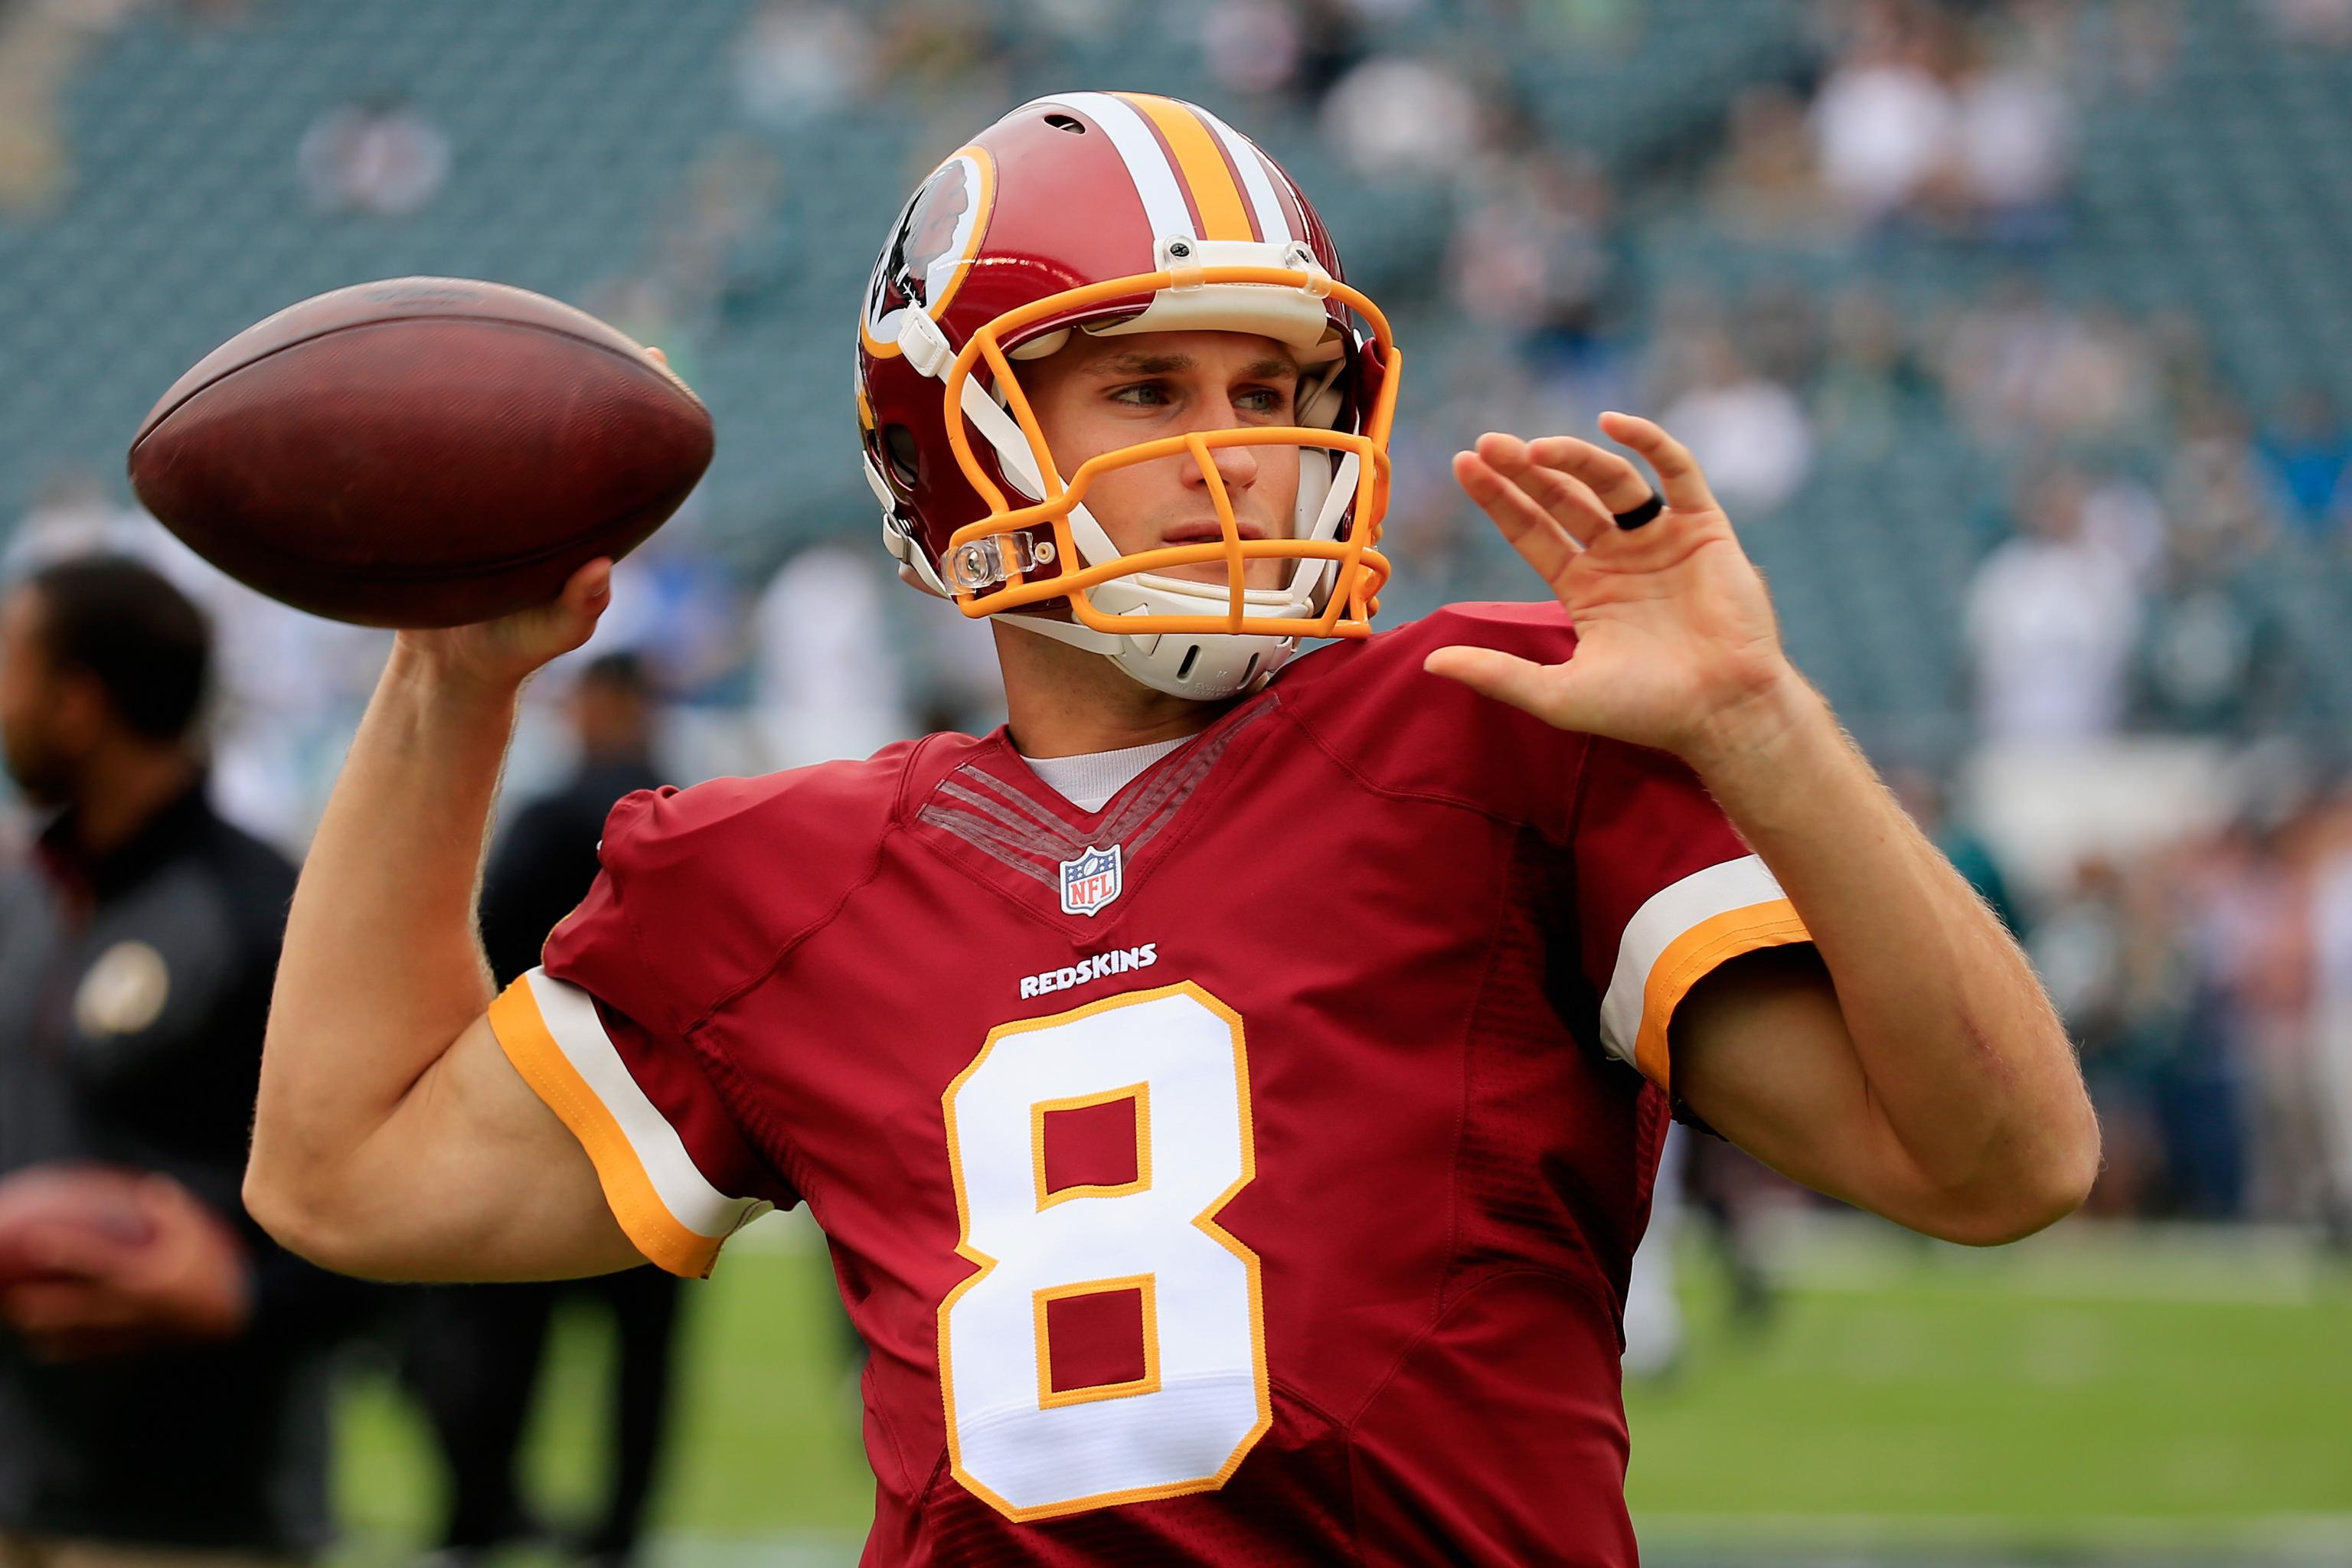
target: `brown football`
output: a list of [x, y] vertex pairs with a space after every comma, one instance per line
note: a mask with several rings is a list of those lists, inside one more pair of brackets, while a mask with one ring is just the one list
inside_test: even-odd
[[52, 1276], [39, 1259], [38, 1241], [44, 1230], [75, 1230], [96, 1235], [128, 1252], [142, 1247], [152, 1238], [152, 1226], [139, 1202], [140, 1173], [102, 1166], [69, 1164], [28, 1167], [0, 1180], [0, 1287]]
[[699, 399], [631, 339], [583, 311], [524, 289], [467, 279], [410, 278], [350, 286], [289, 307], [236, 335], [185, 373], [146, 416], [129, 451], [130, 479], [144, 506], [200, 555], [257, 590], [310, 613], [366, 625], [423, 628], [481, 621], [552, 598], [579, 564], [631, 550], [674, 513], [707, 468], [714, 447], [711, 418]]

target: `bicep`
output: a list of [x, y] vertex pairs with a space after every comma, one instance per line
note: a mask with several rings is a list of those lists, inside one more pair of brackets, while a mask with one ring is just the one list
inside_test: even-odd
[[1747, 953], [1722, 965], [1695, 985], [1677, 1008], [1672, 1025], [1672, 1080], [1676, 1096], [1706, 1124], [1769, 1166], [1810, 1188], [1907, 1224], [1933, 1199], [1932, 1189], [1879, 1109], [1847, 1028], [1828, 972], [1810, 945]]
[[353, 1228], [369, 1238], [365, 1256], [349, 1260], [344, 1270], [389, 1279], [488, 1281], [570, 1278], [616, 1271], [646, 1261], [615, 1220], [589, 1157], [571, 1131], [518, 1073], [484, 1017], [477, 1019], [413, 1086], [353, 1161], [353, 1205], [362, 1211]]

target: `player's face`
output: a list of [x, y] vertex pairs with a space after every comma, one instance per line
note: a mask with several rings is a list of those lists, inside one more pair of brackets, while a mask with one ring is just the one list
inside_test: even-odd
[[[1295, 424], [1300, 369], [1291, 351], [1271, 338], [1200, 330], [1099, 339], [1076, 333], [1069, 346], [1021, 372], [1021, 382], [1061, 472], [1066, 476], [1091, 457], [1145, 441], [1201, 431]], [[1085, 497], [1087, 508], [1122, 553], [1220, 540], [1223, 533], [1202, 465], [1188, 455], [1111, 469], [1096, 479]], [[1212, 449], [1244, 539], [1291, 536], [1299, 475], [1299, 448], [1275, 445]], [[1295, 563], [1261, 559], [1246, 565], [1247, 587], [1281, 588]], [[1210, 562], [1173, 570], [1168, 575], [1223, 584], [1227, 567]]]

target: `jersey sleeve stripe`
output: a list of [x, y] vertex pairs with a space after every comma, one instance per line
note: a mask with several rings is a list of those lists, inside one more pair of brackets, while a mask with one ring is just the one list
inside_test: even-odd
[[1808, 942], [1811, 938], [1769, 871], [1753, 855], [1704, 868], [1647, 899], [1626, 926], [1600, 1016], [1603, 1045], [1662, 1087], [1668, 1086], [1670, 1071], [1667, 1029], [1675, 1009], [1698, 979], [1734, 956], [1764, 948]]
[[522, 1078], [556, 1113], [589, 1153], [617, 1222], [646, 1258], [673, 1274], [697, 1278], [707, 1276], [726, 1237], [766, 1205], [755, 1200], [728, 1197], [702, 1177], [677, 1134], [639, 1088], [607, 1036], [587, 993], [535, 969], [515, 982], [491, 1005], [488, 1016], [493, 1033]]

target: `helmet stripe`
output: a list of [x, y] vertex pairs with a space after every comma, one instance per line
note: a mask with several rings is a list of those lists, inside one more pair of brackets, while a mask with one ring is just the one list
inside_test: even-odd
[[1203, 117], [1184, 102], [1154, 94], [1118, 94], [1141, 110], [1156, 126], [1170, 149], [1202, 217], [1202, 239], [1252, 241], [1255, 237], [1240, 185]]
[[1271, 243], [1284, 243], [1305, 237], [1295, 233], [1268, 174], [1266, 162], [1253, 143], [1207, 110], [1195, 110], [1223, 144], [1234, 167], [1238, 169], [1255, 216], [1259, 238]]
[[1143, 116], [1122, 98], [1110, 93], [1076, 92], [1049, 100], [1087, 114], [1103, 130], [1120, 156], [1142, 202], [1154, 242], [1174, 236], [1199, 239], [1171, 162]]

